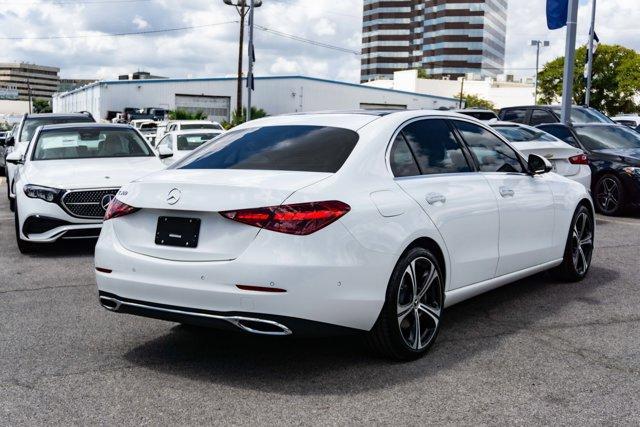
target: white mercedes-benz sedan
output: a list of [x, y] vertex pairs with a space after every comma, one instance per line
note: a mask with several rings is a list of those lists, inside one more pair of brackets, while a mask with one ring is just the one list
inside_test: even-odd
[[371, 345], [391, 358], [403, 360], [419, 357], [432, 345], [441, 326], [444, 308], [504, 284], [553, 268], [566, 280], [581, 280], [588, 272], [593, 249], [594, 217], [592, 201], [584, 186], [551, 172], [550, 162], [534, 154], [525, 159], [496, 132], [473, 118], [441, 111], [363, 112], [288, 115], [255, 120], [242, 125], [199, 148], [169, 168], [124, 186], [111, 204], [94, 254], [99, 300], [107, 310], [179, 322], [233, 328], [257, 334], [280, 335], [312, 333], [319, 330], [366, 332]]
[[51, 125], [39, 127], [23, 157], [13, 153], [8, 157], [20, 165], [15, 178], [16, 207], [15, 212], [15, 225], [17, 242], [20, 252], [27, 253], [39, 248], [42, 244], [64, 239], [98, 238], [106, 208], [122, 185], [151, 172], [163, 169], [164, 165], [139, 133], [128, 125], [106, 125], [93, 123], [85, 124]]

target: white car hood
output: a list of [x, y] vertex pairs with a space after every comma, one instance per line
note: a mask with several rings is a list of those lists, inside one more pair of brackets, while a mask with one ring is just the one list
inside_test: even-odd
[[163, 169], [165, 165], [155, 156], [146, 157], [85, 159], [29, 161], [25, 172], [28, 183], [62, 189], [105, 188], [118, 188], [149, 173]]

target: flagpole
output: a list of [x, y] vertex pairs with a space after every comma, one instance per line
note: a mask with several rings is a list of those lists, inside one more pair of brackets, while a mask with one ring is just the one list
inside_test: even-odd
[[565, 53], [564, 76], [563, 87], [562, 108], [561, 121], [566, 125], [570, 125], [570, 117], [573, 95], [573, 82], [575, 63], [575, 51], [577, 23], [579, 0], [568, 0], [568, 14], [567, 19], [566, 42]]
[[596, 7], [596, 0], [592, 0], [592, 8], [591, 23], [589, 39], [588, 55], [587, 76], [587, 81], [585, 99], [585, 104], [588, 108], [590, 105], [592, 82], [593, 64], [594, 54], [593, 50], [594, 46], [595, 29]]

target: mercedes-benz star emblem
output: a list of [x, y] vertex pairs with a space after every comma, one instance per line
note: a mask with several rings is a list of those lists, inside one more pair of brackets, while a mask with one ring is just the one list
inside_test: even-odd
[[168, 193], [166, 200], [169, 205], [174, 205], [180, 200], [181, 196], [181, 192], [179, 189], [175, 188]]
[[111, 202], [115, 197], [115, 195], [111, 194], [107, 194], [102, 197], [100, 204], [102, 208], [102, 209], [106, 211], [108, 207]]

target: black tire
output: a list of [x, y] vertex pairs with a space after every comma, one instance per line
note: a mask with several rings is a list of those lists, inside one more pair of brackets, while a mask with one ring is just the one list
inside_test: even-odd
[[594, 200], [596, 208], [599, 212], [605, 215], [617, 216], [623, 213], [626, 202], [626, 196], [623, 185], [619, 178], [612, 174], [605, 174], [597, 180], [594, 190]]
[[[437, 258], [428, 250], [420, 247], [415, 247], [406, 252], [397, 263], [388, 285], [385, 303], [373, 328], [366, 336], [367, 341], [374, 350], [385, 357], [401, 361], [414, 360], [424, 355], [434, 343], [440, 329], [444, 299], [444, 277]], [[420, 277], [417, 281], [411, 280], [413, 270], [413, 277]]]
[[0, 167], [0, 176], [4, 176], [6, 175], [6, 171], [5, 167]]
[[20, 238], [19, 223], [19, 215], [17, 207], [14, 212], [14, 222], [16, 238], [16, 242], [19, 250], [22, 254], [29, 254], [37, 252], [40, 247], [36, 244], [24, 240]]
[[591, 209], [581, 204], [575, 211], [569, 230], [562, 264], [556, 270], [561, 280], [572, 282], [581, 281], [587, 275], [592, 259], [594, 243], [594, 218]]
[[6, 180], [7, 192], [7, 197], [9, 204], [9, 208], [11, 212], [15, 212], [15, 199], [14, 199], [9, 196], [10, 194], [10, 189], [9, 180], [8, 176]]

